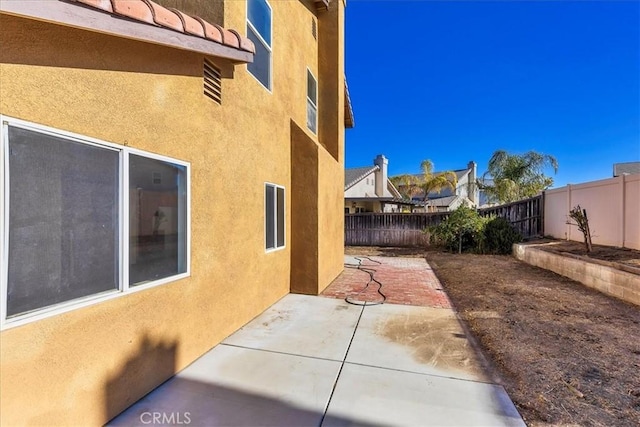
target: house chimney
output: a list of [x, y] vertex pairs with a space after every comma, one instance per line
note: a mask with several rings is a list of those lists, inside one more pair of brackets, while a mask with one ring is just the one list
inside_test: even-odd
[[386, 159], [384, 155], [379, 154], [374, 160], [375, 165], [379, 166], [379, 170], [375, 171], [375, 192], [378, 197], [385, 197], [388, 193], [387, 189], [388, 169], [388, 159]]
[[476, 206], [478, 205], [479, 201], [479, 190], [476, 182], [477, 180], [477, 165], [474, 161], [470, 161], [467, 166], [470, 171], [468, 181], [469, 179], [468, 197], [471, 202]]

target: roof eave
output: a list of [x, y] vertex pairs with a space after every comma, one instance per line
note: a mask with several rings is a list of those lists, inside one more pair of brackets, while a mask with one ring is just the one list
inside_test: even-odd
[[397, 201], [396, 198], [390, 197], [383, 197], [374, 196], [370, 197], [345, 197], [345, 201], [360, 201], [364, 202], [371, 201], [378, 201], [393, 202]]
[[387, 179], [387, 183], [388, 187], [390, 185], [393, 190], [394, 194], [395, 193], [394, 197], [396, 197], [401, 198], [402, 196], [398, 190], [390, 179]]
[[331, 0], [315, 0], [316, 8], [319, 9], [328, 9]]
[[350, 95], [347, 83], [346, 77], [345, 75], [344, 82], [344, 124], [345, 128], [354, 128], [355, 124], [354, 115]]
[[248, 63], [254, 61], [252, 53], [223, 45], [201, 38], [136, 21], [123, 18], [85, 7], [80, 7], [76, 4], [59, 1], [43, 0], [31, 0], [27, 1], [15, 0], [1, 0], [0, 5], [0, 13], [37, 20], [99, 33], [200, 53], [207, 56], [224, 59], [234, 64]]

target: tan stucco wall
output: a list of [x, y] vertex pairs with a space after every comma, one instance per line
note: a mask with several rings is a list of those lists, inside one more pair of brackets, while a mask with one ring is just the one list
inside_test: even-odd
[[605, 245], [640, 249], [640, 216], [638, 212], [640, 208], [640, 175], [629, 175], [572, 185], [545, 191], [544, 220], [544, 234], [558, 238], [579, 241], [583, 241], [583, 236], [576, 226], [568, 224], [568, 216], [571, 209], [579, 205], [582, 209], [586, 209], [593, 243]]
[[[310, 134], [302, 124], [306, 124], [306, 116], [294, 119], [292, 137], [292, 187], [296, 189], [292, 202], [295, 210], [292, 214], [294, 223], [301, 222], [306, 223], [306, 233], [292, 236], [291, 292], [316, 295], [323, 291], [343, 269], [344, 257], [344, 90], [344, 7], [343, 2], [331, 2], [329, 10], [318, 13], [318, 72], [320, 76], [318, 83], [318, 138]], [[317, 256], [318, 266], [308, 266], [308, 260]], [[314, 179], [318, 184], [318, 192], [309, 191], [314, 185]], [[318, 206], [317, 212], [313, 212], [312, 206]], [[308, 138], [299, 133], [305, 132]], [[318, 226], [312, 227], [314, 221]], [[309, 1], [309, 7], [314, 7]]]
[[319, 24], [319, 52], [319, 72], [323, 77], [319, 86], [320, 93], [319, 102], [321, 124], [319, 128], [320, 142], [327, 150], [320, 150], [319, 163], [319, 180], [320, 184], [319, 199], [319, 273], [318, 292], [324, 290], [342, 271], [344, 263], [344, 162], [345, 140], [344, 130], [345, 80], [344, 47], [344, 8], [346, 3], [339, 1], [332, 1], [328, 10], [320, 15]]
[[[311, 10], [302, 2], [271, 2], [274, 12], [273, 92], [268, 92], [241, 65], [236, 68], [234, 79], [223, 81], [223, 106], [217, 105], [202, 94], [202, 59], [201, 55], [28, 20], [0, 15], [0, 114], [168, 156], [191, 163], [191, 277], [0, 332], [0, 425], [95, 425], [104, 423], [286, 294], [290, 290], [291, 240], [297, 233], [291, 226], [292, 175], [290, 121], [306, 124], [306, 66], [322, 81], [317, 65], [318, 52], [310, 30]], [[318, 287], [324, 287], [342, 269], [342, 165], [321, 146], [318, 164], [319, 219], [331, 223], [307, 261], [318, 268]], [[284, 250], [264, 253], [264, 182], [282, 184], [287, 190], [287, 244]], [[245, 33], [245, 1], [226, 2], [225, 25]], [[343, 151], [342, 127], [332, 132]], [[316, 136], [308, 135], [318, 145]]]
[[624, 220], [624, 246], [626, 247], [640, 249], [640, 175], [635, 175], [631, 176], [624, 176], [625, 189], [624, 209], [623, 214]]
[[344, 264], [344, 222], [343, 199], [344, 165], [335, 162], [331, 155], [323, 150], [319, 150], [319, 175], [320, 189], [318, 197], [319, 201], [319, 249], [318, 254], [319, 268], [318, 293], [323, 291], [342, 271]]
[[319, 180], [318, 152], [323, 149], [314, 141], [295, 122], [291, 121], [291, 137], [292, 176], [291, 183], [292, 190], [291, 205], [291, 227], [297, 231], [291, 238], [291, 292], [305, 294], [318, 294], [318, 245], [319, 233], [318, 210], [319, 203], [317, 192], [310, 190], [318, 188]]
[[225, 27], [224, 18], [225, 1], [219, 0], [157, 0], [156, 3], [168, 8], [175, 8], [190, 15], [199, 17], [204, 19], [211, 23], [214, 23]]

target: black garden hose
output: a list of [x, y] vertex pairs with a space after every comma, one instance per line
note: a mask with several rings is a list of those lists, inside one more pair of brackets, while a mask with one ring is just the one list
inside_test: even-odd
[[[354, 295], [346, 296], [345, 301], [350, 304], [360, 306], [368, 306], [385, 304], [387, 296], [381, 291], [383, 284], [374, 278], [374, 274], [377, 270], [374, 269], [367, 266], [362, 266], [362, 260], [366, 259], [374, 263], [381, 264], [380, 262], [364, 256], [362, 257], [353, 257], [358, 261], [358, 265], [350, 264], [345, 264], [345, 268], [351, 268], [360, 270], [369, 274], [370, 278], [366, 285], [361, 291]], [[382, 296], [382, 301], [369, 303], [365, 301], [361, 302], [357, 301], [357, 297], [365, 292], [371, 284], [372, 282], [378, 285], [377, 293]]]

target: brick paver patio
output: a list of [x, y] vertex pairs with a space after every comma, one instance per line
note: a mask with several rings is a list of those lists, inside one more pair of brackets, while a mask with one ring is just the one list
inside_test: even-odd
[[[424, 258], [400, 258], [372, 256], [368, 257], [348, 256], [345, 265], [345, 270], [326, 289], [320, 296], [343, 299], [348, 297], [352, 300], [373, 303], [382, 301], [382, 296], [377, 292], [379, 285], [372, 281], [364, 291], [371, 278], [367, 271], [371, 271], [374, 279], [382, 284], [381, 291], [386, 297], [386, 303], [421, 306], [440, 308], [451, 308], [450, 302], [433, 271]], [[356, 258], [360, 258], [362, 270], [356, 268], [358, 263]]]

